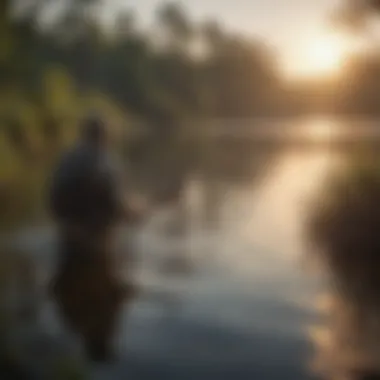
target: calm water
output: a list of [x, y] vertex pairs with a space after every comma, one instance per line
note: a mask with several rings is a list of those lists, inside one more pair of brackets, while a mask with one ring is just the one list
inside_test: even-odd
[[[308, 203], [323, 184], [324, 177], [340, 162], [341, 155], [331, 149], [320, 148], [311, 150], [290, 148], [258, 149], [256, 145], [234, 143], [230, 144], [215, 143], [207, 158], [187, 180], [181, 203], [157, 210], [142, 228], [132, 234], [136, 260], [133, 274], [143, 291], [142, 296], [131, 305], [127, 305], [121, 321], [118, 341], [122, 359], [111, 368], [96, 369], [96, 377], [142, 379], [258, 379], [277, 380], [309, 378], [308, 364], [314, 354], [308, 329], [317, 319], [315, 302], [322, 286], [321, 280], [307, 270], [303, 258], [306, 249], [303, 235], [304, 219], [308, 209]], [[42, 262], [49, 265], [54, 262], [54, 245], [49, 233], [33, 231], [24, 237], [25, 245], [41, 255]], [[319, 121], [304, 125], [304, 132], [312, 139], [331, 139], [332, 124]], [[181, 272], [173, 261], [177, 257], [192, 261], [192, 270]], [[127, 237], [125, 230], [120, 237], [120, 257], [121, 261]], [[42, 274], [50, 273], [50, 268], [40, 266]]]

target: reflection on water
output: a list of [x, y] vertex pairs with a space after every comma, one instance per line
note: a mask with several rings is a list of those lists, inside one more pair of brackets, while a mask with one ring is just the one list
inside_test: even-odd
[[[200, 176], [185, 202], [191, 203], [191, 214], [200, 223], [189, 223], [186, 232], [179, 241], [173, 238], [167, 239], [149, 223], [144, 227], [139, 240], [141, 252], [146, 254], [146, 259], [141, 263], [139, 281], [149, 291], [159, 292], [178, 297], [180, 304], [179, 312], [166, 314], [165, 307], [153, 306], [144, 296], [134, 306], [132, 313], [125, 323], [125, 350], [139, 356], [160, 357], [160, 361], [182, 363], [172, 371], [180, 373], [182, 365], [191, 368], [193, 375], [217, 376], [222, 373], [237, 374], [243, 379], [259, 375], [269, 379], [300, 378], [306, 375], [305, 367], [310, 353], [304, 330], [310, 317], [310, 297], [314, 297], [318, 282], [303, 276], [298, 265], [299, 256], [303, 253], [302, 227], [308, 201], [323, 183], [323, 179], [340, 156], [324, 150], [320, 152], [284, 151], [274, 156], [252, 151], [245, 156], [246, 173], [244, 180], [237, 181], [234, 176]], [[166, 255], [169, 250], [179, 255], [190, 255], [196, 262], [196, 272], [189, 277], [162, 276], [148, 265], [153, 256]], [[209, 211], [218, 224], [203, 224], [203, 218], [210, 219]], [[167, 222], [178, 217], [175, 210], [167, 215]], [[251, 161], [261, 162], [260, 173], [253, 170], [255, 166]], [[271, 363], [276, 363], [277, 369], [271, 369]]]
[[[235, 171], [230, 159], [236, 146], [230, 144], [229, 151], [224, 148], [211, 158], [192, 182], [191, 190], [183, 200], [190, 209], [184, 215], [191, 215], [199, 223], [188, 223], [188, 227], [180, 239], [166, 237], [156, 230], [155, 219], [145, 226], [139, 238], [141, 255], [146, 254], [146, 259], [141, 262], [138, 280], [148, 293], [134, 305], [131, 315], [125, 321], [124, 350], [140, 357], [149, 357], [164, 363], [175, 361], [179, 365], [171, 370], [177, 374], [191, 367], [190, 376], [216, 377], [222, 373], [247, 378], [257, 375], [270, 379], [299, 378], [307, 376], [305, 368], [309, 354], [307, 339], [303, 332], [310, 314], [310, 299], [315, 291], [315, 282], [302, 276], [297, 260], [302, 253], [302, 223], [308, 200], [318, 189], [328, 171], [339, 157], [325, 150], [318, 152], [293, 151], [269, 152], [256, 151], [252, 148], [239, 154], [245, 156]], [[189, 277], [161, 276], [151, 265], [152, 256], [167, 255], [170, 250], [173, 255], [190, 255], [196, 262], [196, 272]], [[179, 299], [180, 305], [173, 314], [172, 304], [163, 302], [162, 306], [151, 301], [152, 297], [158, 299], [160, 293]], [[182, 207], [168, 212], [158, 223], [168, 223], [179, 216], [175, 213], [187, 209]]]
[[[307, 377], [307, 363], [311, 356], [311, 348], [305, 330], [316, 313], [311, 306], [322, 286], [321, 279], [302, 272], [298, 262], [305, 249], [303, 229], [309, 201], [323, 185], [324, 177], [345, 158], [342, 152], [323, 148], [310, 151], [304, 149], [260, 148], [245, 141], [225, 140], [211, 145], [207, 155], [203, 156], [200, 165], [184, 177], [178, 201], [157, 209], [151, 219], [134, 235], [134, 252], [137, 259], [128, 277], [132, 276], [140, 289], [141, 296], [125, 308], [118, 336], [122, 358], [126, 358], [114, 366], [115, 379], [128, 374], [133, 378], [148, 379], [157, 377], [199, 379], [237, 378], [242, 379], [301, 379]], [[304, 125], [303, 131], [316, 140], [339, 135], [333, 124], [319, 122]], [[309, 333], [314, 341], [325, 342], [324, 332], [313, 330]], [[129, 238], [125, 230], [120, 236], [121, 248]], [[325, 299], [317, 303], [327, 308]]]
[[325, 118], [315, 118], [317, 119], [312, 119], [306, 123], [301, 123], [297, 126], [293, 132], [293, 136], [300, 136], [313, 141], [318, 142], [327, 142], [341, 138], [348, 132], [344, 124], [338, 122], [331, 119]]

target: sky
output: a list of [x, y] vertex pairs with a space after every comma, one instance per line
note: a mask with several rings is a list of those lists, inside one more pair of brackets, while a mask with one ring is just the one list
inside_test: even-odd
[[[285, 62], [295, 59], [298, 55], [298, 51], [304, 49], [306, 45], [323, 33], [327, 33], [329, 15], [340, 0], [181, 0], [180, 3], [185, 7], [192, 18], [196, 20], [208, 18], [216, 19], [230, 29], [265, 39], [268, 44], [279, 49], [280, 58]], [[141, 21], [145, 24], [149, 24], [154, 16], [154, 11], [161, 0], [114, 0], [113, 5], [109, 7], [109, 12], [114, 13], [120, 7], [133, 9]]]

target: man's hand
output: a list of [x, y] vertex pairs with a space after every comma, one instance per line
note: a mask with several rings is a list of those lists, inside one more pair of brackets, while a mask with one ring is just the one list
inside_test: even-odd
[[128, 196], [125, 201], [124, 208], [124, 217], [127, 223], [141, 223], [147, 216], [147, 215], [152, 208], [147, 199], [139, 196]]

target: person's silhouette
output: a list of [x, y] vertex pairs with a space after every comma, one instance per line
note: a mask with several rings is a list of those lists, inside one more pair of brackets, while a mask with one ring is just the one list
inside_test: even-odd
[[86, 351], [90, 358], [97, 361], [107, 360], [112, 353], [111, 342], [118, 314], [123, 302], [133, 298], [134, 292], [131, 285], [123, 285], [116, 278], [114, 264], [112, 260], [112, 249], [115, 228], [125, 217], [130, 221], [136, 220], [138, 213], [133, 213], [131, 208], [126, 207], [124, 200], [124, 187], [122, 183], [123, 174], [109, 151], [109, 140], [106, 126], [98, 119], [92, 118], [85, 121], [80, 143], [62, 157], [54, 173], [50, 195], [50, 208], [59, 230], [59, 261], [57, 271], [52, 284], [52, 290], [62, 318], [66, 325], [82, 337]]

